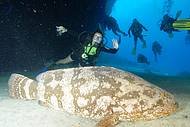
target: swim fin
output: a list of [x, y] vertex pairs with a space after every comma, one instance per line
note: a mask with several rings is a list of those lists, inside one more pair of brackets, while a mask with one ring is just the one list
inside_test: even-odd
[[179, 30], [190, 30], [190, 18], [186, 18], [188, 19], [182, 19], [178, 20], [173, 23], [173, 28]]
[[178, 10], [180, 11], [177, 11], [175, 19], [176, 21], [178, 19], [182, 12], [182, 10]]
[[51, 61], [50, 62], [52, 63], [47, 63], [46, 66], [45, 66], [38, 71], [34, 74], [36, 76], [40, 74], [41, 73], [45, 72], [49, 70], [56, 65], [55, 62]]

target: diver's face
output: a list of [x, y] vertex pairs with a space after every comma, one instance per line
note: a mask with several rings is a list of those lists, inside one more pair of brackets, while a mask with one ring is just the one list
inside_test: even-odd
[[93, 37], [92, 42], [95, 43], [101, 43], [102, 39], [102, 34], [101, 34], [97, 32], [96, 32]]

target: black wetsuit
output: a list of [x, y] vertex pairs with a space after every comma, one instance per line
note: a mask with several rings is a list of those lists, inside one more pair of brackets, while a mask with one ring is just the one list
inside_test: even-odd
[[144, 63], [149, 65], [150, 63], [147, 58], [147, 56], [146, 58], [143, 54], [139, 54], [137, 58], [137, 62], [140, 63]]
[[145, 42], [144, 38], [142, 34], [143, 30], [148, 31], [142, 24], [137, 21], [133, 21], [133, 22], [128, 31], [129, 38], [131, 36], [130, 33], [131, 32], [134, 37], [134, 48], [136, 52], [137, 42], [138, 38], [142, 41], [145, 46], [146, 44], [146, 40]]
[[157, 56], [161, 54], [162, 47], [156, 40], [154, 43], [153, 41], [152, 50], [153, 51], [155, 58], [156, 63], [157, 61]]
[[177, 19], [172, 18], [168, 16], [168, 19], [167, 20], [163, 20], [160, 27], [161, 32], [162, 30], [167, 33], [172, 33], [173, 31], [177, 31], [179, 30], [175, 30], [173, 27], [173, 24]]
[[[109, 48], [104, 45], [102, 41], [100, 44], [94, 45], [92, 46], [95, 46], [97, 48], [96, 53], [95, 55], [88, 55], [88, 59], [84, 59], [82, 56], [82, 53], [83, 55], [85, 49], [84, 48], [84, 47], [89, 45], [89, 43], [90, 45], [93, 37], [93, 34], [88, 32], [86, 32], [85, 31], [84, 36], [80, 34], [77, 35], [79, 36], [77, 36], [80, 43], [80, 46], [73, 51], [71, 55], [71, 59], [78, 63], [81, 66], [94, 66], [96, 63], [96, 61], [101, 51], [114, 54], [119, 50], [114, 48]], [[72, 32], [73, 31], [68, 31], [68, 33], [76, 37], [77, 34]]]

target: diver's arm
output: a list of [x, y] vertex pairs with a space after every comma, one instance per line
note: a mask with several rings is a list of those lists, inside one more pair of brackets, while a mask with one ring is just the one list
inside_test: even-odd
[[130, 26], [129, 30], [128, 28], [128, 33], [129, 37], [131, 37], [130, 33], [132, 26]]
[[117, 53], [118, 49], [105, 47], [102, 47], [101, 51], [114, 54]]
[[113, 45], [113, 48], [110, 48], [103, 46], [101, 50], [102, 51], [109, 53], [115, 54], [115, 52], [116, 54], [119, 48], [119, 45], [117, 40], [113, 39], [112, 41]]
[[67, 33], [72, 36], [74, 37], [78, 37], [79, 36], [79, 32], [78, 34], [77, 32], [72, 30], [68, 30]]
[[148, 29], [141, 24], [142, 28], [146, 31], [148, 31]]
[[74, 61], [71, 56], [71, 54], [69, 54], [66, 58], [58, 60], [58, 62], [57, 60], [55, 64], [57, 65], [60, 64], [65, 64], [70, 63]]

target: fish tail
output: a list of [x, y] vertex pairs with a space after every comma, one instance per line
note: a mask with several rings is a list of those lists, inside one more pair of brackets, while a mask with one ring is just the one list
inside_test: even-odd
[[37, 98], [37, 82], [31, 79], [19, 74], [15, 74], [15, 73], [11, 75], [8, 82], [9, 90], [9, 96], [12, 98], [17, 99], [21, 99], [32, 100]]

